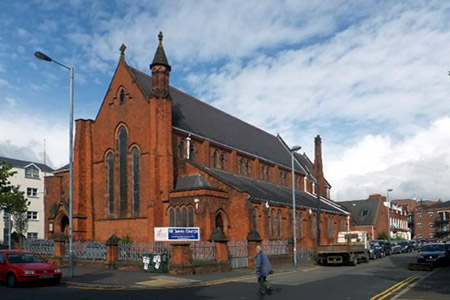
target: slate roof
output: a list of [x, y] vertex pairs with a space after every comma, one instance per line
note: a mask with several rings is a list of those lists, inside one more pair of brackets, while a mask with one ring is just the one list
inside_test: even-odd
[[[288, 187], [272, 184], [273, 183], [258, 180], [245, 176], [235, 174], [221, 170], [211, 168], [203, 167], [208, 173], [241, 192], [248, 192], [250, 199], [258, 201], [273, 203], [277, 203], [285, 205], [292, 205], [292, 190]], [[317, 206], [317, 199], [315, 195], [312, 195], [300, 190], [296, 190], [296, 203], [298, 207], [309, 208], [315, 210]], [[337, 213], [345, 213], [344, 208], [338, 204], [330, 200], [322, 198], [321, 206], [321, 210]]]
[[179, 191], [195, 189], [205, 188], [207, 189], [212, 188], [208, 181], [200, 174], [196, 174], [198, 175], [186, 176], [178, 176], [175, 183], [175, 187], [174, 189], [175, 191]]
[[[173, 87], [170, 87], [170, 94], [173, 100], [172, 113], [173, 127], [223, 145], [232, 148], [251, 154], [266, 160], [280, 164], [290, 169], [291, 167], [291, 160], [290, 153], [280, 141], [278, 137], [268, 133], [220, 110], [189, 95]], [[128, 66], [128, 68], [146, 97], [150, 98], [151, 92], [151, 77], [140, 71]], [[296, 171], [304, 174], [303, 169], [296, 165]]]
[[[381, 199], [368, 199], [364, 200], [342, 201], [338, 203], [345, 207], [347, 211], [349, 211], [351, 215], [353, 220], [357, 226], [371, 225], [375, 225], [379, 207]], [[363, 211], [367, 209], [367, 215], [363, 217]]]
[[433, 205], [424, 206], [424, 209], [427, 210], [433, 209], [446, 208], [450, 208], [450, 201], [446, 201], [446, 202], [431, 204]]
[[[314, 165], [310, 159], [309, 159], [305, 153], [301, 154], [297, 153], [295, 155], [296, 159], [300, 162], [311, 176], [314, 176]], [[325, 178], [325, 187], [330, 188], [331, 188], [331, 186], [327, 180]]]
[[0, 156], [0, 163], [6, 162], [5, 163], [13, 165], [15, 168], [19, 168], [23, 169], [28, 166], [28, 165], [33, 164], [39, 168], [42, 172], [51, 173], [55, 172], [53, 171], [55, 170], [48, 166], [41, 163], [39, 163], [28, 161], [10, 158]]

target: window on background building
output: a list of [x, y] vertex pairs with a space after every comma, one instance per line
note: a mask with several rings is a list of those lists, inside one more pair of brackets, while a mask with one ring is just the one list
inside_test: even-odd
[[128, 208], [127, 198], [128, 194], [128, 181], [127, 183], [128, 175], [127, 171], [128, 141], [128, 135], [126, 130], [123, 126], [119, 131], [118, 136], [118, 142], [119, 164], [119, 203], [120, 211], [119, 209], [121, 215], [126, 215]]
[[133, 213], [138, 214], [140, 211], [140, 163], [139, 161], [140, 157], [140, 153], [138, 148], [134, 148], [132, 152], [132, 163], [133, 195]]
[[434, 224], [433, 223], [429, 223], [429, 228], [434, 228]]
[[419, 229], [422, 229], [422, 224], [420, 223], [418, 223], [417, 226]]
[[114, 212], [114, 157], [113, 153], [109, 152], [107, 156], [107, 183], [108, 203], [108, 210], [109, 214], [113, 214]]
[[226, 165], [225, 154], [223, 153], [221, 153], [220, 158], [220, 167], [223, 171], [224, 170], [226, 169]]
[[37, 239], [38, 237], [38, 233], [34, 232], [28, 232], [27, 235], [27, 239]]
[[212, 156], [212, 162], [213, 168], [217, 168], [218, 165], [217, 160], [217, 151], [214, 150]]
[[32, 166], [27, 167], [25, 170], [25, 176], [26, 178], [39, 179], [39, 169], [32, 165]]
[[366, 209], [362, 210], [361, 215], [363, 217], [367, 216], [368, 215], [368, 211], [369, 210]]
[[178, 150], [179, 154], [179, 158], [182, 159], [184, 158], [184, 141], [182, 139], [179, 141]]
[[27, 188], [27, 196], [30, 197], [38, 197], [38, 189], [36, 188]]
[[38, 220], [38, 212], [34, 211], [28, 211], [27, 214], [27, 219], [30, 220]]
[[422, 219], [422, 214], [420, 213], [418, 213], [417, 216], [418, 219]]
[[432, 212], [430, 212], [429, 215], [430, 218], [433, 218], [434, 217], [434, 213]]

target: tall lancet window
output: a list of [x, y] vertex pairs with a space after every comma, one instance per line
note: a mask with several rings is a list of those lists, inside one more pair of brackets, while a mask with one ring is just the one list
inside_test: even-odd
[[127, 199], [128, 190], [127, 181], [127, 157], [128, 153], [127, 152], [128, 138], [126, 129], [123, 127], [119, 130], [118, 139], [119, 166], [119, 210], [121, 215], [126, 215], [128, 206]]
[[107, 183], [108, 203], [108, 213], [113, 215], [114, 211], [114, 157], [113, 153], [109, 152], [107, 156]]
[[138, 214], [139, 214], [140, 210], [140, 169], [139, 171], [140, 165], [139, 161], [140, 155], [140, 153], [138, 148], [134, 148], [132, 152], [132, 165], [133, 187], [133, 213]]

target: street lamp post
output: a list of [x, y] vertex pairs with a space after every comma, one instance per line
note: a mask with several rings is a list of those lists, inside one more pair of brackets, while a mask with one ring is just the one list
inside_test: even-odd
[[70, 175], [69, 182], [69, 277], [72, 278], [74, 274], [73, 265], [73, 133], [74, 111], [74, 67], [69, 67], [51, 58], [45, 54], [39, 51], [34, 53], [35, 57], [41, 60], [49, 62], [53, 62], [68, 70], [69, 70], [70, 82], [69, 105], [69, 177]]
[[294, 157], [294, 153], [301, 149], [301, 146], [296, 145], [291, 148], [290, 149], [291, 154], [292, 180], [292, 207], [293, 229], [293, 243], [294, 247], [293, 251], [294, 261], [294, 266], [297, 266], [297, 243], [296, 222], [296, 209], [295, 188], [295, 178]]
[[388, 235], [388, 241], [392, 240], [391, 239], [390, 228], [390, 208], [391, 206], [389, 200], [389, 193], [393, 191], [393, 189], [387, 189], [387, 194], [386, 199], [388, 206], [387, 219], [388, 217], [388, 231], [387, 229]]

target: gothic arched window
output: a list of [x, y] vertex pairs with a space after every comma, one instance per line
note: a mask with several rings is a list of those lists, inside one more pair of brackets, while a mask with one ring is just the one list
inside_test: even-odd
[[177, 227], [181, 227], [182, 225], [181, 211], [179, 207], [177, 207], [176, 210], [176, 225]]
[[194, 210], [192, 206], [189, 206], [188, 211], [188, 222], [189, 222], [188, 226], [190, 227], [194, 227]]
[[118, 137], [118, 142], [119, 164], [119, 200], [120, 214], [125, 215], [127, 212], [127, 196], [128, 192], [127, 179], [127, 160], [128, 136], [127, 131], [124, 126], [119, 130]]
[[225, 165], [225, 154], [223, 153], [221, 153], [220, 158], [220, 168], [224, 170], [225, 170], [226, 166]]
[[174, 227], [175, 225], [175, 221], [174, 210], [173, 208], [169, 208], [169, 225], [170, 227]]
[[256, 230], [258, 230], [258, 210], [255, 206], [252, 210], [252, 228]]
[[274, 212], [272, 209], [270, 212], [270, 236], [274, 236], [275, 232], [274, 231]]
[[195, 159], [194, 150], [195, 152], [195, 147], [193, 143], [191, 141], [189, 148], [189, 159], [190, 159], [194, 161]]
[[239, 172], [241, 175], [245, 174], [245, 162], [243, 158], [241, 158], [239, 162]]
[[280, 237], [281, 237], [282, 231], [282, 215], [281, 210], [278, 210], [277, 217], [277, 236]]
[[132, 164], [133, 194], [133, 213], [138, 214], [140, 210], [140, 162], [139, 164], [140, 153], [138, 148], [134, 148], [132, 152]]
[[187, 217], [187, 209], [188, 208], [184, 207], [182, 209], [182, 225], [183, 227], [187, 227], [187, 222], [188, 224]]
[[183, 159], [184, 157], [184, 141], [181, 139], [178, 146], [179, 154], [179, 158]]
[[109, 152], [107, 156], [107, 184], [108, 204], [108, 213], [113, 215], [114, 211], [114, 157], [113, 153]]
[[246, 175], [250, 175], [250, 163], [247, 159], [245, 165], [245, 173]]
[[213, 168], [217, 168], [218, 164], [217, 157], [218, 159], [217, 155], [217, 151], [214, 150], [213, 153], [212, 157], [213, 163]]
[[125, 90], [122, 88], [121, 87], [119, 94], [119, 104], [123, 104], [125, 101]]

